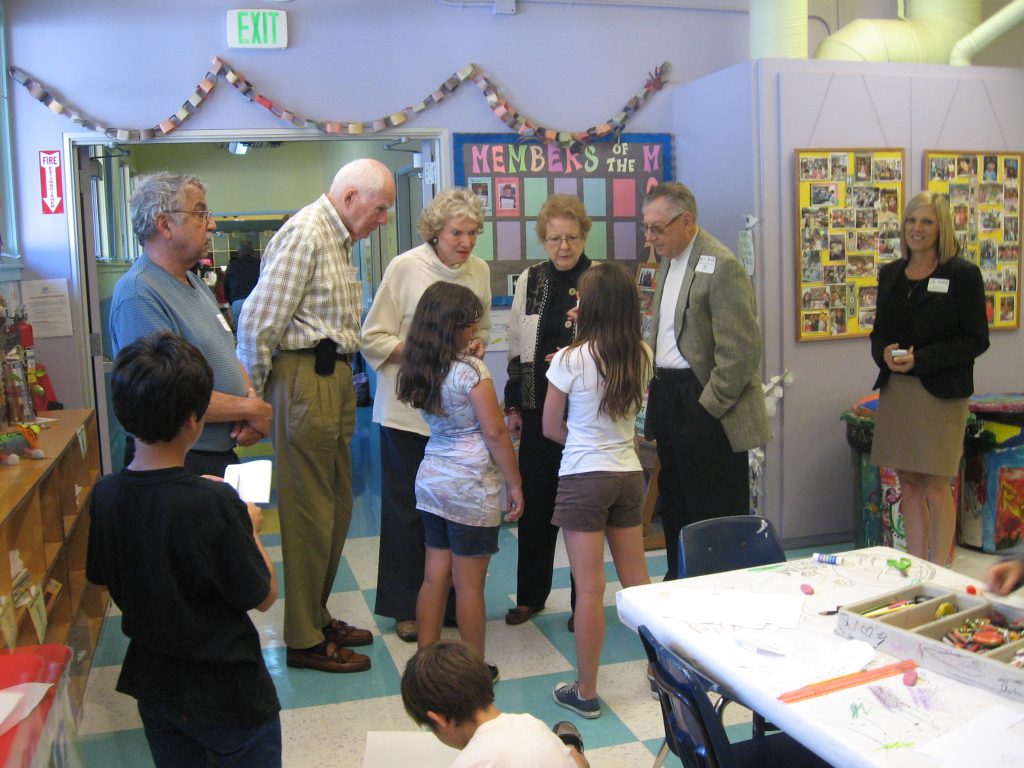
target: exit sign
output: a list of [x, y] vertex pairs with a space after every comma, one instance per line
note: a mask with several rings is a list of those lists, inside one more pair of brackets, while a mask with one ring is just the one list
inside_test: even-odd
[[287, 17], [284, 11], [256, 9], [242, 9], [227, 11], [227, 35], [229, 48], [287, 48]]

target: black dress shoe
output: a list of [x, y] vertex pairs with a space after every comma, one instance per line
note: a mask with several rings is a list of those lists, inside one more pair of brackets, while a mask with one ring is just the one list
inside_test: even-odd
[[543, 606], [536, 608], [532, 608], [528, 606], [518, 606], [508, 610], [505, 619], [506, 624], [513, 626], [519, 625], [528, 621], [536, 614], [543, 610]]

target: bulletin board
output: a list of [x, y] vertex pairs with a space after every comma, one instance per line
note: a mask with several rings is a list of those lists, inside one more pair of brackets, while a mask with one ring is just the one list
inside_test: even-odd
[[877, 302], [877, 273], [882, 265], [900, 256], [900, 219], [904, 202], [904, 150], [900, 148], [855, 148], [851, 149], [800, 149], [796, 150], [797, 208], [797, 341], [813, 341], [867, 336], [873, 328]]
[[484, 202], [485, 220], [473, 253], [490, 264], [494, 295], [511, 293], [511, 281], [532, 262], [549, 258], [536, 234], [536, 219], [542, 205], [553, 193], [579, 196], [592, 223], [585, 252], [591, 260], [615, 259], [633, 268], [637, 262], [646, 260], [644, 233], [639, 225], [645, 193], [655, 184], [674, 179], [671, 134], [625, 134], [616, 141], [600, 140], [567, 147], [556, 143], [518, 142], [515, 134], [454, 134], [455, 185], [470, 188]]
[[994, 330], [1019, 328], [1020, 322], [1021, 219], [1019, 175], [1023, 155], [1018, 152], [931, 150], [924, 153], [924, 186], [929, 190], [945, 194], [949, 197], [955, 232], [960, 241], [964, 257], [978, 265], [983, 274], [989, 327]]

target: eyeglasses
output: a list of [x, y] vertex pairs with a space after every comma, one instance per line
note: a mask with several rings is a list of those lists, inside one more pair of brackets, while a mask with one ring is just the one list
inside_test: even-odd
[[171, 213], [183, 213], [198, 217], [202, 221], [209, 222], [213, 215], [211, 211], [207, 209], [199, 209], [197, 210], [171, 210], [166, 212]]
[[655, 224], [651, 225], [645, 224], [641, 225], [643, 230], [648, 234], [656, 236], [660, 236], [664, 234], [668, 227], [672, 225], [679, 218], [687, 212], [683, 211], [671, 219], [663, 225]]
[[544, 242], [548, 245], [553, 246], [557, 246], [564, 242], [571, 247], [576, 245], [583, 241], [583, 237], [579, 235], [551, 235], [544, 238]]

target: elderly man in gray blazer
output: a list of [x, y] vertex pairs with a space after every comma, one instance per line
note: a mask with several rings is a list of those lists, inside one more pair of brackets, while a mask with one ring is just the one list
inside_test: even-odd
[[682, 183], [670, 182], [653, 187], [645, 198], [643, 221], [647, 241], [660, 257], [648, 342], [654, 352], [655, 370], [649, 393], [644, 436], [656, 440], [660, 465], [658, 506], [665, 531], [668, 566], [665, 580], [678, 577], [678, 535], [683, 525], [715, 517], [750, 513], [748, 450], [765, 444], [770, 436], [759, 374], [762, 343], [751, 282], [738, 259], [722, 243], [698, 227], [696, 199]]

